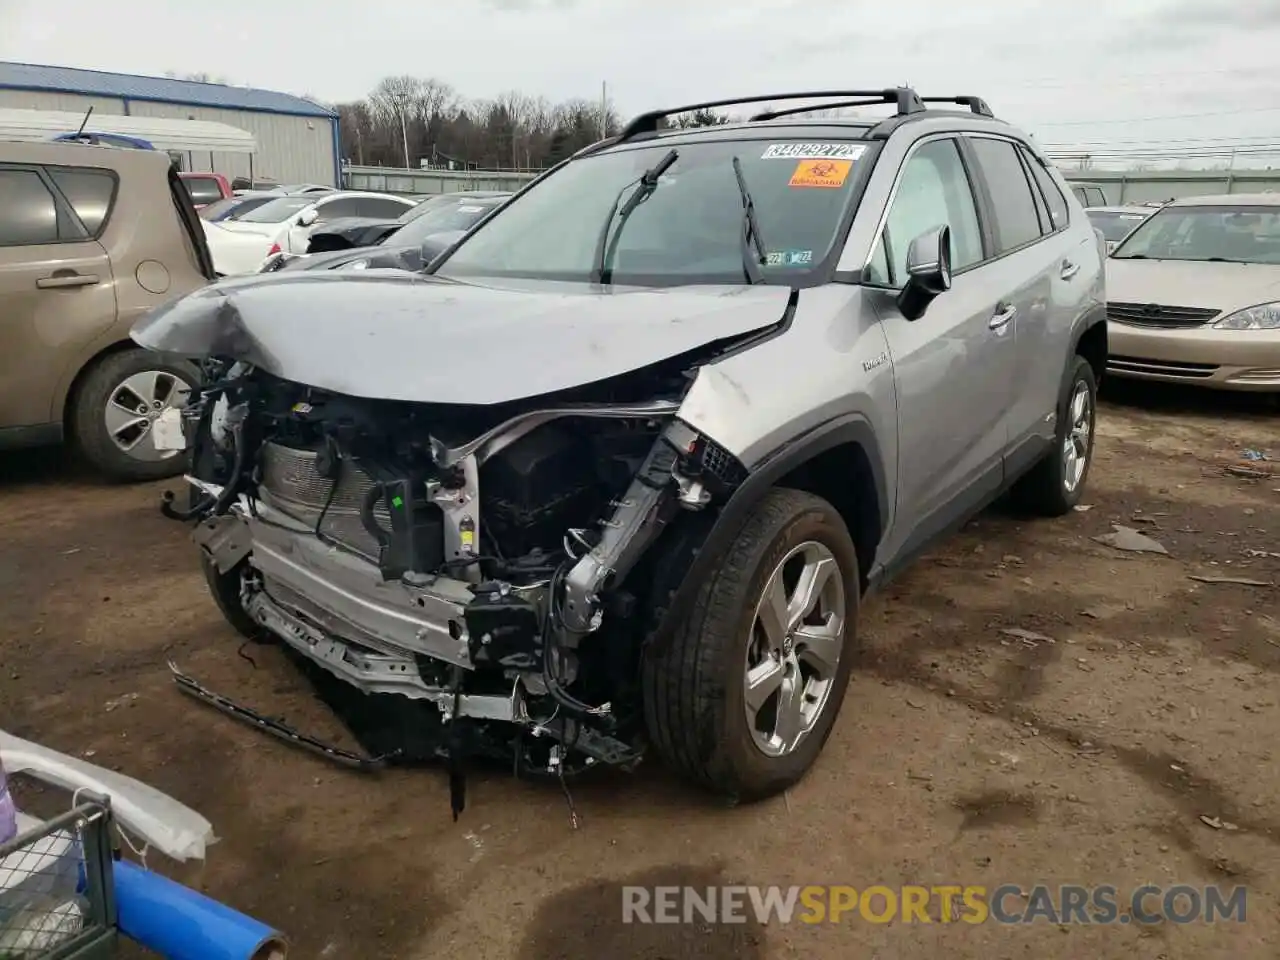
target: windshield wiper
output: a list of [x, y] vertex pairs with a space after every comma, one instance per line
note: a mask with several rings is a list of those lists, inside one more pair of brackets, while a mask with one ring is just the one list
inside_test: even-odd
[[[766, 250], [755, 213], [754, 203], [747, 186], [739, 158], [735, 155], [732, 160], [734, 174], [743, 205], [744, 211], [741, 239], [744, 270], [750, 283], [755, 284], [763, 282], [763, 276], [760, 267], [767, 262]], [[754, 244], [755, 257], [752, 256], [752, 244]]]
[[[653, 193], [657, 186], [660, 178], [678, 159], [678, 151], [672, 149], [654, 165], [644, 172], [638, 180], [625, 185], [615, 198], [597, 241], [594, 259], [595, 266], [591, 275], [591, 282], [602, 285], [609, 282], [612, 273], [611, 264], [616, 253], [621, 233], [627, 220], [637, 207]], [[636, 188], [620, 211], [619, 206], [622, 196], [636, 183]], [[610, 231], [615, 218], [619, 221], [610, 244]]]

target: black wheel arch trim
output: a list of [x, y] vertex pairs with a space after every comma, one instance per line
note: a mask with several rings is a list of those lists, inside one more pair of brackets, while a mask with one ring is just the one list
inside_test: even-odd
[[1072, 355], [1078, 352], [1080, 342], [1086, 332], [1099, 325], [1105, 326], [1107, 322], [1107, 313], [1105, 303], [1095, 303], [1081, 315], [1081, 319], [1077, 322], [1072, 335]]
[[848, 444], [856, 444], [862, 448], [869, 462], [874, 483], [880, 522], [879, 538], [883, 538], [890, 509], [884, 462], [875, 431], [870, 422], [861, 414], [847, 414], [824, 422], [778, 448], [761, 460], [734, 491], [715, 517], [705, 537], [697, 544], [674, 592], [661, 615], [663, 626], [686, 614], [715, 561], [741, 530], [751, 509], [783, 478], [800, 466], [833, 449]]

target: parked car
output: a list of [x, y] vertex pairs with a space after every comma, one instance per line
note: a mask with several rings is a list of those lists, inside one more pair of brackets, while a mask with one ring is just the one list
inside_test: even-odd
[[1102, 184], [1077, 181], [1067, 181], [1071, 191], [1082, 207], [1086, 208], [1107, 206], [1107, 201]]
[[209, 204], [232, 196], [232, 189], [226, 177], [220, 174], [199, 172], [180, 172], [180, 176], [190, 195], [194, 206], [198, 210]]
[[[419, 271], [459, 239], [485, 216], [506, 202], [507, 194], [473, 199], [468, 203], [437, 205], [442, 217], [423, 216], [408, 222], [378, 244], [355, 247], [342, 247], [301, 255], [278, 253], [269, 256], [260, 269], [259, 273], [274, 273], [282, 270], [393, 269]], [[315, 249], [317, 236], [313, 236], [311, 250]]]
[[1108, 261], [1109, 371], [1117, 376], [1184, 383], [1226, 390], [1280, 392], [1280, 194], [1230, 195], [1177, 199], [1158, 209], [1117, 246]]
[[595, 763], [634, 765], [645, 742], [687, 779], [737, 800], [777, 794], [805, 775], [831, 732], [855, 661], [861, 598], [1006, 490], [1031, 512], [1063, 516], [1081, 499], [1093, 450], [1095, 389], [1107, 355], [1102, 243], [1067, 186], [1033, 141], [974, 97], [946, 98], [968, 109], [930, 109], [912, 89], [857, 94], [897, 106], [888, 120], [792, 118], [782, 107], [721, 127], [670, 128], [657, 110], [539, 177], [421, 272], [308, 271], [228, 280], [168, 306], [134, 329], [140, 344], [234, 363], [195, 440], [198, 532], [213, 596], [239, 631], [289, 646], [360, 693], [400, 695], [396, 724], [413, 736], [383, 742], [382, 752], [451, 757], [456, 802], [468, 756], [482, 754], [553, 776]]
[[319, 253], [368, 247], [386, 243], [398, 246], [419, 246], [426, 237], [435, 233], [468, 229], [483, 216], [510, 197], [510, 193], [491, 192], [482, 194], [464, 193], [447, 195], [442, 199], [423, 202], [405, 212], [397, 220], [380, 220], [365, 218], [349, 218], [332, 221], [312, 232], [306, 253]]
[[268, 256], [277, 252], [305, 253], [310, 232], [316, 225], [351, 216], [386, 218], [398, 216], [414, 205], [410, 199], [393, 195], [359, 192], [330, 192], [326, 193], [280, 196], [235, 220], [202, 223], [218, 274], [226, 276], [256, 272]]
[[202, 221], [219, 222], [238, 219], [253, 210], [276, 198], [279, 194], [260, 192], [253, 193], [245, 192], [209, 204], [198, 211]]
[[1152, 208], [1141, 206], [1105, 206], [1086, 208], [1085, 212], [1093, 226], [1102, 233], [1108, 254], [1113, 251], [1120, 241], [1137, 226], [1143, 222], [1154, 212]]
[[157, 423], [171, 424], [199, 380], [199, 369], [187, 361], [140, 349], [129, 337], [130, 326], [159, 303], [204, 285], [215, 274], [185, 185], [163, 153], [77, 143], [0, 143], [0, 392], [0, 448], [71, 441], [79, 453], [106, 477], [142, 481], [181, 472], [185, 459], [153, 442]]

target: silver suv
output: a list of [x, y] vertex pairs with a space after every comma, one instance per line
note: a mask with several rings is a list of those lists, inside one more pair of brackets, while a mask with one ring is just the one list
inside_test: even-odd
[[[1102, 241], [1037, 146], [973, 97], [949, 98], [936, 110], [910, 89], [831, 93], [824, 107], [887, 102], [896, 112], [885, 120], [799, 119], [813, 104], [709, 128], [668, 127], [670, 114], [755, 101], [724, 101], [647, 114], [540, 177], [422, 270], [290, 271], [223, 282], [182, 299], [134, 329], [141, 344], [232, 364], [199, 406], [194, 440], [197, 535], [216, 602], [242, 634], [282, 643], [339, 680], [324, 689], [372, 754], [449, 757], [457, 784], [465, 758], [482, 753], [556, 776], [596, 763], [631, 765], [647, 746], [688, 779], [737, 800], [766, 797], [796, 782], [815, 761], [834, 725], [857, 654], [857, 615], [862, 599], [961, 522], [1007, 491], [1030, 512], [1061, 516], [1078, 502], [1090, 466], [1096, 389], [1107, 355]], [[290, 738], [292, 732], [178, 675], [184, 688]]]

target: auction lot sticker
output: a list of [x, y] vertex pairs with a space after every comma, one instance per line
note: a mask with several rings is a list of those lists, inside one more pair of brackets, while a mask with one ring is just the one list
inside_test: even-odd
[[829, 143], [792, 142], [770, 144], [763, 153], [761, 159], [832, 160], [855, 161], [865, 152], [865, 145], [852, 143]]
[[818, 160], [803, 160], [799, 162], [789, 182], [790, 187], [838, 188], [843, 186], [852, 167], [852, 160], [832, 160], [820, 159]]

